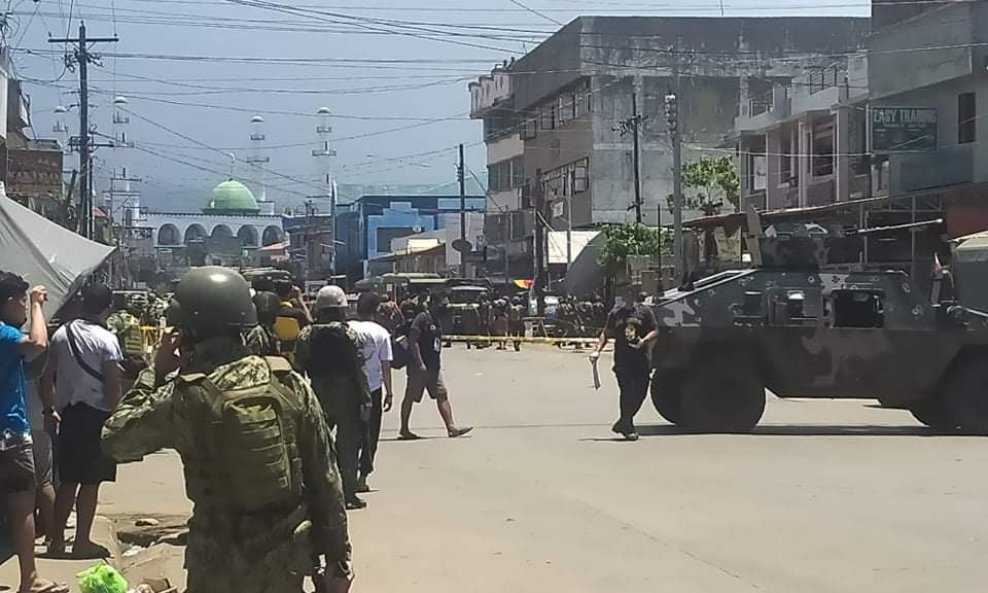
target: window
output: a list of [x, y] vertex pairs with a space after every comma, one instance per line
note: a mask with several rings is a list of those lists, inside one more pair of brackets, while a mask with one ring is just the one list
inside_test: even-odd
[[833, 312], [833, 327], [854, 328], [884, 328], [884, 295], [878, 292], [855, 290], [840, 290], [832, 292]]
[[522, 157], [514, 157], [516, 158], [488, 165], [488, 173], [489, 189], [492, 191], [499, 191], [516, 187], [524, 183], [524, 165]]
[[970, 93], [963, 93], [958, 96], [958, 144], [974, 143], [976, 140], [976, 94], [972, 92]]
[[556, 105], [554, 102], [549, 104], [543, 105], [539, 108], [540, 120], [540, 129], [545, 130], [551, 130], [555, 128], [556, 113]]
[[580, 193], [586, 191], [589, 187], [589, 159], [583, 159], [576, 163], [574, 168], [575, 174], [573, 181], [574, 185], [573, 190], [574, 193]]
[[538, 116], [537, 113], [531, 114], [525, 119], [522, 135], [522, 140], [528, 140], [534, 139], [537, 137], [538, 121]]
[[[818, 288], [792, 289], [781, 288], [770, 291], [771, 308], [769, 312], [770, 324], [778, 326], [812, 326], [817, 324], [823, 312], [822, 299], [822, 291]], [[745, 306], [750, 306], [754, 303], [750, 303]]]
[[571, 118], [570, 104], [568, 103], [569, 97], [568, 95], [561, 95], [557, 100], [558, 107], [557, 108], [559, 126], [565, 125]]
[[832, 124], [814, 128], [812, 139], [812, 170], [814, 176], [823, 176], [832, 175], [834, 171], [834, 132]]
[[792, 148], [791, 136], [788, 129], [783, 131], [780, 143], [779, 176], [779, 185], [794, 185], [791, 183], [792, 175], [792, 162], [791, 158]]
[[524, 158], [520, 156], [512, 159], [511, 161], [511, 187], [518, 187], [525, 184], [525, 175]]

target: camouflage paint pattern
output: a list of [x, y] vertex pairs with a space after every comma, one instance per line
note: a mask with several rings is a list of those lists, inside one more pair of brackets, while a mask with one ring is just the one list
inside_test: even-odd
[[[832, 270], [818, 264], [828, 259], [829, 241], [786, 241], [792, 250], [773, 249], [782, 244], [763, 239], [762, 268], [724, 272], [695, 283], [690, 290], [669, 291], [653, 307], [661, 334], [653, 353], [653, 366], [663, 372], [687, 371], [691, 368], [715, 368], [718, 355], [742, 356], [756, 369], [768, 389], [781, 397], [876, 398], [907, 406], [933, 392], [962, 348], [988, 343], [988, 325], [982, 317], [969, 316], [965, 324], [948, 320], [947, 306], [933, 305], [904, 272]], [[847, 302], [857, 299], [871, 307], [872, 325], [847, 322]]]
[[[126, 393], [117, 411], [107, 420], [103, 432], [103, 449], [118, 461], [134, 461], [163, 448], [175, 448], [183, 459], [187, 495], [194, 504], [186, 553], [189, 593], [299, 593], [304, 576], [312, 570], [314, 555], [325, 555], [328, 563], [349, 562], [350, 550], [346, 517], [335, 451], [318, 401], [303, 379], [293, 372], [278, 373], [278, 377], [299, 399], [303, 412], [295, 421], [291, 456], [298, 458], [304, 494], [297, 507], [247, 515], [225, 508], [218, 494], [225, 485], [210, 478], [210, 463], [202, 458], [195, 418], [189, 418], [174, 376], [157, 386], [153, 369], [144, 370], [134, 387]], [[183, 373], [205, 372], [220, 390], [268, 384], [273, 368], [262, 358], [249, 355], [242, 345], [224, 337], [200, 343]]]

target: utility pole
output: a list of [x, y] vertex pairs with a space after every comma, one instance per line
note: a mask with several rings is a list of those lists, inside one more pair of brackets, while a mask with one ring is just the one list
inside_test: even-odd
[[507, 234], [505, 238], [503, 249], [503, 271], [505, 285], [507, 285], [509, 281], [509, 269], [510, 267], [509, 252], [510, 245], [513, 238], [513, 212], [509, 210], [506, 212], [507, 222]]
[[647, 118], [638, 113], [637, 98], [637, 84], [633, 81], [631, 100], [632, 116], [620, 121], [618, 129], [623, 137], [632, 134], [633, 144], [634, 195], [634, 204], [627, 209], [635, 209], [636, 223], [642, 224], [642, 205], [640, 171], [640, 133], [642, 124]]
[[67, 61], [71, 60], [78, 64], [79, 68], [80, 100], [80, 127], [78, 144], [80, 159], [80, 220], [79, 231], [85, 238], [92, 238], [93, 234], [91, 176], [91, 150], [89, 122], [88, 85], [88, 63], [98, 63], [99, 56], [89, 52], [89, 43], [109, 43], [118, 41], [118, 37], [106, 38], [86, 38], [86, 28], [84, 22], [80, 22], [78, 38], [55, 38], [49, 39], [49, 43], [72, 43], [77, 45], [72, 58], [66, 57]]
[[573, 228], [572, 219], [572, 207], [576, 176], [576, 172], [574, 169], [570, 174], [569, 190], [566, 195], [567, 205], [566, 215], [567, 219], [566, 249], [567, 265], [566, 270], [568, 274], [572, 261], [572, 232]]
[[458, 175], [460, 202], [460, 244], [465, 250], [457, 250], [460, 255], [460, 278], [466, 278], [466, 252], [467, 241], [466, 236], [466, 208], [464, 146], [461, 142], [458, 147], [459, 162], [457, 171]]
[[545, 315], [545, 235], [543, 223], [541, 219], [544, 211], [544, 183], [541, 169], [536, 169], [535, 185], [532, 189], [534, 196], [533, 212], [534, 216], [534, 232], [535, 270], [533, 286], [536, 294], [537, 312], [538, 317]]
[[673, 205], [674, 247], [674, 258], [676, 277], [677, 282], [681, 282], [686, 271], [686, 265], [684, 254], [682, 219], [683, 204], [682, 179], [682, 150], [678, 101], [680, 89], [679, 62], [679, 44], [677, 39], [674, 67], [674, 90], [665, 97], [665, 107], [669, 133], [672, 141], [673, 161], [672, 167], [674, 200]]
[[634, 122], [633, 141], [634, 190], [636, 223], [642, 224], [642, 205], [641, 194], [640, 171], [640, 148], [639, 144], [640, 128], [640, 120], [637, 107], [637, 87], [632, 92], [632, 121]]

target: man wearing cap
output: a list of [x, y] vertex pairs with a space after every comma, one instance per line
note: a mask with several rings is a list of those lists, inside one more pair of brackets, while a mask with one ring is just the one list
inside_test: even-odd
[[362, 341], [356, 332], [345, 321], [348, 304], [344, 291], [338, 286], [330, 285], [322, 288], [317, 294], [315, 306], [315, 323], [302, 329], [295, 346], [294, 367], [309, 376], [313, 389], [323, 408], [329, 427], [336, 427], [336, 443], [346, 505], [349, 510], [364, 508], [367, 504], [357, 496], [359, 453], [366, 422], [372, 407], [371, 395], [363, 368]]

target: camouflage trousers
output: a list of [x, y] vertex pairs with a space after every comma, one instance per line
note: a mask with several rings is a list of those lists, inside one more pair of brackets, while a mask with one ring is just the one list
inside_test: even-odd
[[[221, 541], [195, 533], [191, 524], [185, 559], [187, 574], [187, 593], [301, 593], [306, 575], [312, 565], [308, 531], [296, 537], [265, 537], [261, 533], [235, 542], [225, 538]], [[273, 536], [278, 530], [267, 531], [267, 536]]]

